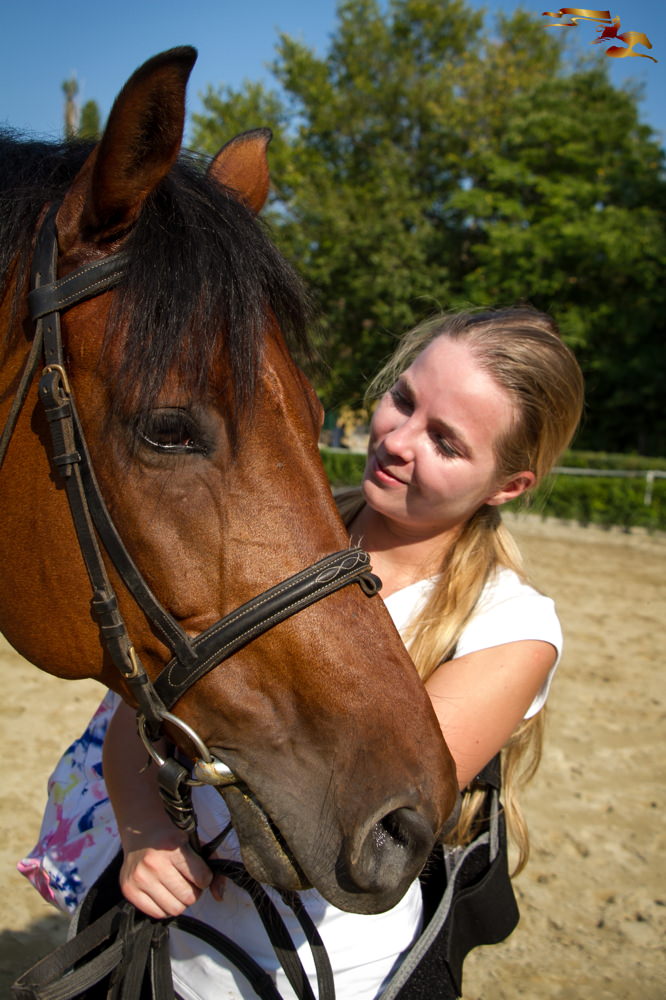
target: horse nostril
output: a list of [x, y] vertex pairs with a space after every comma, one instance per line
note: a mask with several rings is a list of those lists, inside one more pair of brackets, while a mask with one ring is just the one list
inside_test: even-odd
[[395, 847], [406, 849], [410, 844], [410, 833], [407, 824], [401, 821], [400, 813], [408, 810], [396, 810], [383, 817], [372, 829], [369, 836], [373, 838], [375, 848], [379, 851], [383, 850], [390, 839]]
[[387, 836], [391, 838], [397, 846], [408, 847], [410, 842], [410, 836], [409, 823], [404, 823], [405, 815], [409, 810], [399, 810], [390, 813], [381, 820], [377, 826], [380, 832], [380, 844]]
[[426, 860], [434, 841], [434, 834], [428, 821], [412, 808], [402, 807], [389, 812], [373, 823], [365, 833], [357, 838], [355, 848], [350, 851], [349, 870], [357, 888], [367, 892], [379, 892], [406, 879], [415, 878]]
[[377, 825], [381, 829], [380, 840], [384, 845], [388, 840], [394, 847], [404, 849], [411, 853], [423, 851], [429, 852], [433, 842], [433, 833], [429, 823], [417, 812], [410, 808], [399, 808], [385, 815]]

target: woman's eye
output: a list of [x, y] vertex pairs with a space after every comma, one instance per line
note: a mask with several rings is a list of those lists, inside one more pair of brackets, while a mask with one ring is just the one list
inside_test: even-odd
[[203, 441], [202, 436], [192, 416], [185, 411], [177, 409], [169, 409], [154, 412], [146, 416], [139, 426], [139, 433], [145, 443], [155, 450], [171, 453], [206, 453], [207, 449]]
[[447, 439], [436, 435], [434, 438], [436, 449], [440, 454], [448, 458], [455, 458], [460, 457], [460, 454], [456, 447], [451, 444]]
[[411, 400], [399, 389], [394, 387], [388, 391], [394, 406], [402, 412], [407, 412], [411, 410], [412, 406]]

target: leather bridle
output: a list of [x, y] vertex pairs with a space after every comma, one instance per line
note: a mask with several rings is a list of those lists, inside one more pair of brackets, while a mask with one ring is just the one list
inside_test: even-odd
[[[58, 253], [55, 217], [58, 205], [51, 206], [39, 231], [33, 261], [29, 307], [36, 333], [0, 443], [1, 464], [19, 413], [41, 359], [44, 363], [38, 391], [51, 430], [51, 461], [63, 480], [80, 549], [92, 587], [92, 611], [104, 646], [138, 704], [139, 731], [154, 759], [163, 764], [152, 746], [166, 721], [185, 733], [198, 754], [193, 781], [222, 785], [236, 782], [236, 777], [224, 763], [216, 759], [191, 727], [170, 712], [175, 703], [194, 683], [257, 637], [294, 614], [346, 585], [357, 582], [368, 597], [378, 592], [380, 581], [370, 572], [369, 554], [354, 546], [328, 556], [245, 603], [194, 638], [190, 638], [152, 592], [126, 548], [110, 516], [96, 480], [67, 372], [60, 327], [60, 312], [109, 289], [119, 282], [128, 268], [128, 256], [120, 251], [56, 279]], [[157, 678], [151, 680], [137, 655], [122, 616], [102, 556], [100, 542], [125, 585], [172, 656]]]

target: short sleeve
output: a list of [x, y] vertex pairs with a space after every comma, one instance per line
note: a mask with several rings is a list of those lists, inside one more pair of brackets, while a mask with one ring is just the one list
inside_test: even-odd
[[561, 656], [563, 642], [562, 631], [553, 601], [525, 583], [512, 570], [501, 570], [485, 588], [473, 614], [460, 636], [456, 649], [456, 657], [507, 643], [524, 640], [538, 640], [550, 643], [556, 649], [556, 659], [542, 688], [525, 715], [526, 720], [536, 714], [545, 704], [553, 677]]

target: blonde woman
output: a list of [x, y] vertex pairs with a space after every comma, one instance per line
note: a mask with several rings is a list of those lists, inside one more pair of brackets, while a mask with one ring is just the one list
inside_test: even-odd
[[562, 645], [552, 603], [528, 586], [518, 548], [500, 518], [500, 506], [536, 488], [571, 441], [583, 410], [583, 381], [577, 361], [562, 341], [552, 318], [529, 308], [500, 310], [464, 312], [433, 319], [410, 332], [368, 389], [368, 397], [380, 400], [373, 417], [368, 457], [361, 490], [342, 493], [338, 502], [354, 539], [361, 538], [383, 583], [382, 594], [428, 690], [456, 764], [461, 790], [467, 790], [459, 823], [450, 840], [468, 838], [478, 798], [471, 781], [497, 752], [503, 749], [504, 797], [510, 829], [519, 851], [516, 873], [527, 863], [528, 839], [515, 794], [520, 772], [526, 781], [538, 767], [543, 731], [543, 709]]
[[[464, 807], [450, 840], [459, 845], [473, 837], [475, 815], [482, 796], [473, 779], [500, 750], [505, 750], [504, 799], [523, 865], [527, 854], [527, 837], [515, 799], [516, 773], [534, 768], [540, 747], [542, 711], [563, 642], [553, 603], [525, 582], [518, 551], [499, 518], [500, 506], [534, 489], [570, 441], [582, 412], [583, 388], [579, 367], [548, 316], [526, 308], [460, 313], [437, 318], [408, 333], [369, 390], [378, 401], [372, 418], [368, 457], [361, 488], [339, 497], [339, 506], [352, 538], [370, 552], [374, 570], [383, 580], [383, 597], [423, 679], [456, 764]], [[133, 712], [121, 703], [109, 726], [104, 749], [104, 773], [125, 855], [119, 883], [125, 896], [153, 918], [186, 912], [229, 935], [266, 969], [285, 998], [293, 997], [254, 910], [241, 890], [216, 878], [165, 816], [151, 769], [143, 772], [144, 754], [136, 739]], [[332, 963], [338, 1000], [377, 999], [422, 928], [424, 904], [418, 880], [393, 910], [372, 917], [341, 912], [312, 890], [300, 894], [324, 941]], [[212, 949], [180, 932], [171, 932], [172, 966], [177, 993], [187, 1000], [255, 996], [245, 979]], [[203, 838], [214, 836], [229, 821], [223, 801], [213, 790], [197, 789], [195, 804]], [[219, 850], [224, 857], [240, 858], [233, 835]], [[305, 945], [300, 957], [316, 989], [315, 973]], [[442, 989], [427, 996], [451, 996]]]

